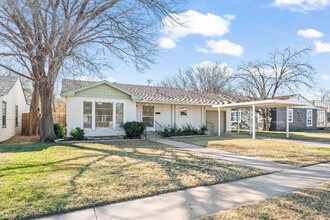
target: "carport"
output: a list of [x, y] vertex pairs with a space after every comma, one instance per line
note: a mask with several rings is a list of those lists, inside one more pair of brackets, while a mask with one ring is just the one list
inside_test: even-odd
[[[211, 107], [217, 108], [218, 112], [218, 131], [222, 130], [221, 129], [221, 110], [226, 109], [249, 109], [250, 111], [250, 121], [252, 121], [252, 126], [250, 122], [250, 131], [252, 134], [252, 138], [255, 139], [256, 137], [256, 108], [263, 109], [278, 108], [282, 108], [280, 107], [286, 108], [286, 137], [289, 138], [289, 111], [290, 107], [304, 106], [304, 104], [300, 103], [287, 101], [285, 100], [280, 100], [272, 99], [270, 100], [266, 100], [256, 101], [246, 102], [236, 103], [226, 104], [214, 105]], [[222, 133], [218, 132], [218, 136], [222, 135], [220, 134]]]

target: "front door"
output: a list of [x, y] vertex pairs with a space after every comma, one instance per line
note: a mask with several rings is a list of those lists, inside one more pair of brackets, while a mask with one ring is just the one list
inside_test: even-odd
[[[213, 131], [212, 131], [215, 135], [218, 134], [218, 112], [216, 111], [206, 111], [206, 122], [208, 129], [214, 128], [213, 129]], [[222, 111], [221, 112], [221, 133], [225, 133], [226, 129], [226, 112]]]
[[147, 128], [154, 128], [154, 106], [143, 106], [142, 109], [142, 121], [146, 127]]

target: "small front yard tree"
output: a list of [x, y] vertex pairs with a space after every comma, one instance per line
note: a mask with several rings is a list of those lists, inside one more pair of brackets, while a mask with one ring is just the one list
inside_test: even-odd
[[0, 4], [0, 25], [1, 67], [33, 81], [40, 94], [41, 109], [40, 130], [41, 141], [53, 141], [56, 137], [53, 129], [52, 110], [52, 102], [55, 82], [60, 74], [80, 74], [89, 71], [99, 71], [102, 65], [108, 65], [115, 57], [131, 63], [139, 70], [147, 68], [149, 63], [152, 63], [157, 50], [156, 40], [157, 36], [155, 28], [159, 28], [159, 22], [165, 16], [174, 21], [173, 13], [177, 12], [180, 0], [23, 0], [3, 0]]

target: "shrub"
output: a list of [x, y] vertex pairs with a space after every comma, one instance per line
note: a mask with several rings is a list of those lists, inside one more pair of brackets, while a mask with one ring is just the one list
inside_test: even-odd
[[186, 124], [181, 127], [183, 128], [178, 128], [174, 123], [173, 127], [172, 125], [165, 125], [163, 126], [163, 130], [162, 135], [165, 137], [179, 136], [194, 135], [199, 135], [204, 134], [204, 131], [202, 129], [198, 129], [194, 127], [190, 124]]
[[183, 135], [197, 135], [201, 133], [197, 130], [199, 129], [197, 129], [190, 124], [186, 124], [182, 126], [182, 131]]
[[174, 123], [173, 127], [172, 125], [164, 125], [163, 128], [163, 137], [179, 136], [181, 136], [178, 134], [182, 133], [182, 130], [178, 128], [177, 127]]
[[54, 131], [56, 136], [60, 138], [63, 138], [65, 135], [65, 129], [64, 125], [57, 123], [55, 123], [54, 126]]
[[126, 133], [126, 136], [129, 138], [140, 138], [142, 134], [143, 134], [145, 130], [145, 125], [141, 122], [133, 121], [131, 122], [127, 122], [124, 124], [124, 128]]
[[209, 129], [204, 125], [203, 125], [200, 129], [202, 133], [203, 133]]
[[70, 133], [70, 136], [73, 138], [71, 139], [78, 140], [83, 140], [85, 139], [85, 135], [84, 130], [78, 127], [73, 129], [72, 129]]

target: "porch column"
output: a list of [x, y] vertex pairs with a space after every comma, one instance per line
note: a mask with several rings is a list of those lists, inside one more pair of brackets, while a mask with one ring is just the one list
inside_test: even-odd
[[95, 126], [96, 116], [96, 109], [95, 111], [96, 107], [96, 102], [92, 102], [92, 130], [95, 130], [96, 124]]
[[255, 106], [253, 103], [252, 108], [252, 134], [253, 132], [252, 136], [254, 140], [256, 138], [256, 134], [255, 119]]
[[116, 128], [116, 107], [117, 107], [115, 102], [114, 104], [113, 102], [113, 130], [117, 129]]
[[252, 108], [250, 108], [249, 113], [249, 121], [250, 119], [249, 124], [249, 133], [251, 136], [252, 132], [252, 117], [251, 112], [252, 114]]
[[286, 109], [286, 137], [289, 138], [289, 106], [287, 106]]
[[240, 131], [240, 121], [241, 117], [240, 119], [241, 112], [241, 109], [238, 109], [237, 112], [237, 132], [239, 135]]
[[221, 112], [219, 106], [218, 109], [218, 136], [221, 136]]

